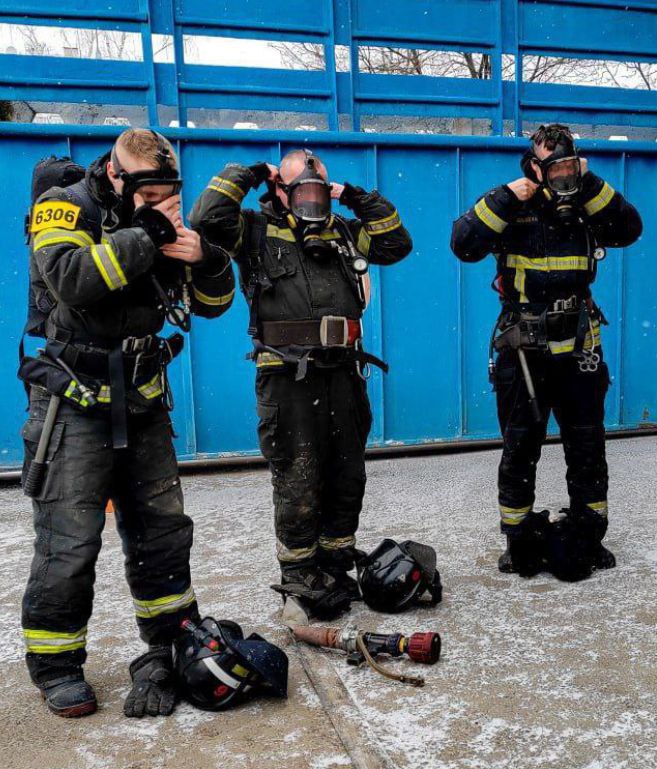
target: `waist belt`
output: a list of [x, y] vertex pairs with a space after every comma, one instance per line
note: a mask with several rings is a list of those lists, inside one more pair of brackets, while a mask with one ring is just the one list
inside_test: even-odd
[[65, 366], [77, 378], [86, 377], [102, 383], [109, 382], [113, 446], [118, 449], [127, 447], [126, 384], [142, 389], [154, 375], [162, 375], [162, 392], [170, 405], [170, 394], [165, 368], [182, 349], [184, 341], [182, 335], [177, 333], [165, 339], [154, 335], [143, 337], [129, 337], [122, 340], [108, 340], [95, 338], [61, 329], [55, 329], [48, 337], [45, 352], [46, 357]]
[[586, 334], [591, 328], [591, 320], [607, 323], [604, 317], [592, 300], [581, 300], [574, 296], [569, 299], [561, 299], [550, 305], [542, 305], [539, 312], [536, 305], [523, 305], [521, 310], [503, 311], [496, 325], [500, 332], [499, 336], [494, 338], [494, 347], [499, 351], [505, 347], [546, 350], [550, 348], [548, 342], [556, 342], [567, 339], [574, 339], [573, 355], [581, 354]]
[[363, 372], [369, 364], [375, 365], [387, 373], [389, 367], [385, 362], [363, 350], [361, 343], [362, 335], [360, 321], [340, 316], [324, 316], [323, 318], [298, 321], [261, 322], [260, 327], [261, 338], [254, 338], [254, 351], [246, 356], [260, 364], [262, 360], [259, 356], [266, 354], [282, 364], [290, 364], [296, 367], [296, 380], [301, 380], [306, 376], [308, 364], [311, 360], [317, 367], [331, 367], [355, 362], [359, 374], [365, 379]]
[[353, 346], [357, 340], [361, 338], [361, 328], [360, 321], [347, 318], [343, 316], [325, 316], [319, 319], [292, 321], [261, 322], [261, 340], [264, 345], [271, 347], [277, 347], [296, 346], [322, 348]]

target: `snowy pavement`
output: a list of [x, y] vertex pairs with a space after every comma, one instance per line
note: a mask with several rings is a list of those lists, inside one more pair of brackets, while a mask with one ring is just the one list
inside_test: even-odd
[[[495, 485], [498, 451], [371, 461], [359, 545], [368, 550], [385, 537], [417, 539], [435, 546], [445, 591], [442, 605], [394, 616], [377, 615], [358, 603], [350, 615], [363, 629], [390, 631], [438, 630], [443, 638], [443, 657], [435, 667], [422, 667], [427, 686], [419, 690], [384, 680], [368, 670], [348, 667], [341, 657], [330, 658], [362, 717], [364, 739], [376, 743], [399, 769], [642, 769], [657, 765], [657, 482], [657, 439], [650, 437], [608, 443], [611, 478], [609, 547], [617, 556], [619, 567], [572, 586], [544, 574], [527, 581], [496, 571], [501, 542], [497, 525]], [[90, 624], [88, 675], [102, 703], [97, 715], [69, 722], [48, 714], [28, 680], [23, 664], [18, 609], [29, 564], [32, 537], [30, 505], [17, 486], [0, 487], [0, 609], [3, 629], [0, 734], [5, 769], [156, 769], [174, 767], [181, 769], [336, 769], [353, 765], [303, 671], [296, 651], [290, 647], [290, 697], [286, 702], [260, 699], [222, 714], [206, 714], [183, 703], [171, 719], [126, 720], [120, 711], [128, 686], [127, 663], [141, 651], [123, 575], [120, 544], [110, 515], [98, 568], [95, 612]], [[276, 579], [269, 477], [265, 470], [184, 477], [187, 511], [195, 518], [194, 580], [202, 612], [233, 619], [281, 644], [288, 643], [279, 623], [280, 600], [267, 586]], [[567, 503], [560, 445], [546, 447], [539, 469], [538, 506], [556, 511]], [[418, 666], [398, 661], [390, 665], [418, 673]]]

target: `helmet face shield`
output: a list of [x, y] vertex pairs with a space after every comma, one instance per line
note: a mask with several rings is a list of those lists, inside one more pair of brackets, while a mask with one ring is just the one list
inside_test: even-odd
[[549, 157], [545, 165], [545, 170], [546, 182], [550, 189], [558, 195], [568, 195], [576, 193], [579, 189], [581, 174], [580, 159], [576, 156], [571, 156], [557, 159], [552, 162]]

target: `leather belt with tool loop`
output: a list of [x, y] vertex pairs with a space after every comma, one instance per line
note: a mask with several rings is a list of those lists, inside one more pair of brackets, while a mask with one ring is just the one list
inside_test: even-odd
[[361, 367], [371, 364], [378, 366], [387, 373], [388, 365], [378, 358], [362, 350], [362, 333], [360, 321], [342, 316], [334, 316], [329, 315], [321, 318], [290, 321], [264, 321], [260, 323], [259, 336], [254, 339], [254, 351], [246, 357], [253, 359], [263, 352], [269, 353], [282, 362], [295, 365], [297, 370], [295, 379], [302, 380], [307, 372], [308, 362], [312, 360], [318, 367], [338, 365], [342, 363], [354, 362], [358, 365], [359, 374], [363, 375]]

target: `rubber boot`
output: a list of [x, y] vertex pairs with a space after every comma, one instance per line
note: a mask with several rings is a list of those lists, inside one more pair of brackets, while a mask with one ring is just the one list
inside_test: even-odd
[[320, 619], [327, 619], [334, 618], [350, 608], [350, 600], [348, 594], [337, 583], [334, 577], [322, 570], [315, 564], [301, 566], [297, 565], [281, 564], [282, 578], [280, 585], [271, 585], [272, 589], [281, 594], [284, 599], [291, 597], [303, 608], [308, 616]]
[[601, 544], [607, 529], [607, 519], [588, 508], [579, 509], [564, 509], [560, 511], [561, 516], [552, 526], [549, 561], [550, 569], [554, 576], [563, 581], [580, 581], [591, 576], [594, 570], [613, 568], [616, 564], [615, 556]]
[[365, 553], [355, 548], [343, 548], [333, 551], [320, 547], [318, 551], [318, 563], [323, 572], [327, 573], [335, 579], [336, 587], [347, 594], [351, 602], [363, 601], [357, 580], [347, 573], [352, 571], [360, 558], [364, 557]]
[[539, 513], [530, 512], [521, 523], [513, 527], [504, 527], [507, 537], [507, 546], [505, 551], [498, 560], [498, 569], [504, 573], [516, 573], [525, 578], [531, 578], [542, 571], [546, 570], [549, 527], [549, 510], [544, 510]]
[[84, 679], [81, 668], [80, 670], [40, 684], [41, 695], [50, 711], [56, 715], [67, 718], [80, 717], [94, 713], [97, 709], [97, 702], [95, 694], [92, 688]]

